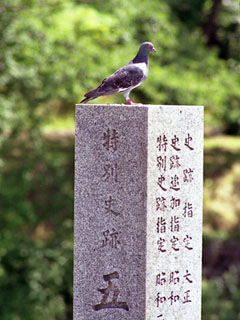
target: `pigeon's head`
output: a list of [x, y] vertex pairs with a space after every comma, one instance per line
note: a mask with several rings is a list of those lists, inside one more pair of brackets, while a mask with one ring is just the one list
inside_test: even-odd
[[148, 64], [148, 57], [150, 52], [156, 52], [156, 51], [152, 43], [150, 42], [145, 42], [143, 43], [142, 43], [135, 58], [132, 61], [132, 63], [140, 63], [144, 62], [144, 63]]
[[156, 50], [151, 42], [144, 42], [140, 47], [140, 51], [145, 52], [143, 53], [156, 52]]

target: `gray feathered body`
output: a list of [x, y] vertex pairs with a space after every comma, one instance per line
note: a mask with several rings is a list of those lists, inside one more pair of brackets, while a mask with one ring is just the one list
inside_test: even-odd
[[85, 99], [80, 102], [85, 103], [96, 98], [100, 96], [112, 95], [113, 94], [120, 93], [124, 94], [126, 92], [130, 89], [131, 90], [139, 85], [145, 80], [147, 76], [144, 72], [144, 68], [139, 67], [135, 64], [129, 63], [129, 64], [119, 69], [115, 73], [104, 79], [99, 87], [85, 94]]
[[119, 93], [123, 94], [126, 100], [132, 102], [129, 98], [130, 91], [138, 86], [147, 78], [148, 74], [148, 56], [150, 51], [156, 51], [151, 43], [145, 41], [140, 47], [138, 53], [135, 58], [131, 61], [125, 66], [121, 68], [111, 75], [103, 80], [100, 86], [93, 90], [85, 94], [85, 99], [82, 100], [81, 103], [85, 103], [96, 98], [100, 96], [105, 96], [114, 94]]

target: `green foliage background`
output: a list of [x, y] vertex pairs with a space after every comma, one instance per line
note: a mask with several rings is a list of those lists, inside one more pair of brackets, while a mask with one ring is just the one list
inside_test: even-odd
[[[0, 248], [0, 319], [5, 320], [60, 320], [70, 319], [72, 315], [73, 167], [74, 145], [72, 131], [59, 133], [53, 130], [53, 123], [66, 127], [65, 119], [74, 119], [74, 104], [82, 99], [85, 92], [95, 87], [106, 77], [133, 58], [141, 42], [152, 41], [158, 52], [150, 57], [150, 74], [148, 80], [131, 94], [133, 99], [152, 104], [188, 104], [205, 106], [205, 123], [210, 132], [214, 131], [235, 134], [235, 141], [224, 137], [206, 139], [205, 208], [204, 232], [206, 237], [226, 239], [239, 236], [240, 225], [239, 182], [239, 166], [240, 154], [238, 133], [240, 125], [239, 6], [237, 0], [151, 0], [111, 0], [107, 1], [97, 0], [1, 0], [0, 7]], [[225, 276], [203, 281], [203, 320], [223, 320], [240, 319], [239, 297], [240, 269], [230, 269]], [[123, 103], [123, 97], [117, 96], [97, 98], [96, 103]]]

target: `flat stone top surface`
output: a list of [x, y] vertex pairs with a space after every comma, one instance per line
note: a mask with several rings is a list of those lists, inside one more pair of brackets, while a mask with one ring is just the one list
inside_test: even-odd
[[121, 108], [125, 107], [130, 109], [147, 108], [147, 109], [152, 108], [157, 108], [162, 107], [166, 109], [167, 108], [199, 108], [204, 109], [204, 107], [203, 106], [191, 105], [177, 105], [179, 106], [173, 105], [162, 105], [144, 104], [135, 105], [121, 104], [76, 104], [76, 111], [78, 108], [82, 108], [87, 107], [85, 108], [98, 107], [110, 108], [112, 107], [117, 108]]
[[203, 107], [195, 106], [119, 105], [84, 105], [76, 105], [75, 217], [74, 266], [74, 320], [200, 320], [201, 308], [202, 181], [203, 143]]

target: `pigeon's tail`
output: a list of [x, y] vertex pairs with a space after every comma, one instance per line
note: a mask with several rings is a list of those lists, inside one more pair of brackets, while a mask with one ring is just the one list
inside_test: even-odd
[[84, 95], [85, 96], [85, 100], [84, 98], [80, 103], [86, 103], [91, 100], [95, 99], [99, 96], [98, 92], [98, 88], [96, 89], [95, 89], [89, 92]]
[[97, 97], [88, 97], [84, 99], [79, 103], [86, 103], [91, 100], [95, 99]]

